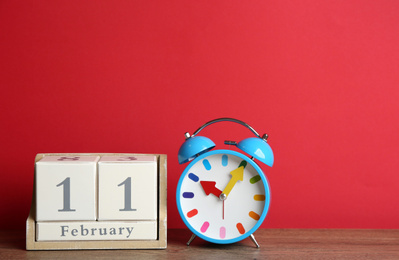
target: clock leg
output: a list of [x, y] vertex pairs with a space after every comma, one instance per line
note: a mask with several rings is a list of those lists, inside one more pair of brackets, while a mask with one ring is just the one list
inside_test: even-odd
[[261, 248], [260, 247], [255, 238], [253, 234], [251, 234], [250, 237], [252, 241], [253, 241], [257, 248]]
[[188, 242], [187, 241], [187, 246], [189, 246], [192, 241], [197, 237], [195, 236], [197, 235], [193, 234], [192, 235]]

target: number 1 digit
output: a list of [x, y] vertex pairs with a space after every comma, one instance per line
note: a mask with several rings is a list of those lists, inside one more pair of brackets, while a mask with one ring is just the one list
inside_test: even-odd
[[70, 202], [70, 177], [68, 177], [62, 182], [55, 186], [57, 187], [62, 186], [63, 186], [63, 209], [60, 209], [57, 211], [62, 212], [72, 212], [77, 210], [75, 209], [71, 209]]
[[131, 204], [131, 177], [128, 177], [127, 179], [118, 185], [119, 186], [125, 185], [124, 195], [125, 199], [124, 203], [124, 207], [123, 209], [119, 209], [119, 211], [136, 211], [136, 209], [132, 209]]

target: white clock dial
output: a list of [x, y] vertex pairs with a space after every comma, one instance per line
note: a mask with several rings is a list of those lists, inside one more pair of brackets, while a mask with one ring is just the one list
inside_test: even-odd
[[189, 165], [184, 172], [179, 182], [177, 193], [177, 201], [180, 214], [188, 227], [195, 233], [201, 237], [212, 242], [221, 243], [231, 243], [242, 239], [248, 236], [257, 229], [265, 217], [267, 212], [270, 201], [270, 194], [267, 181], [259, 167], [249, 158], [239, 153], [228, 150], [216, 150], [200, 156]]

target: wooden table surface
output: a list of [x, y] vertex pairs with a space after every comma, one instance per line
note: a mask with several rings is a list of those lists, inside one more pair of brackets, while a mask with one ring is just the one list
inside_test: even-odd
[[0, 259], [123, 259], [224, 259], [342, 259], [399, 259], [399, 230], [391, 230], [313, 229], [260, 229], [254, 234], [261, 248], [256, 248], [249, 238], [235, 244], [227, 245], [220, 245], [212, 244], [197, 238], [187, 247], [186, 243], [192, 234], [188, 230], [180, 229], [169, 229], [168, 234], [168, 247], [164, 250], [88, 250], [66, 251], [25, 251], [25, 231], [0, 231]]

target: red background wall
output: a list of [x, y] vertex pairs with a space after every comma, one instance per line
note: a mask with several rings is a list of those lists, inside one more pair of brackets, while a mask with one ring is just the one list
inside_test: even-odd
[[[187, 131], [192, 132], [205, 122], [218, 117], [233, 117], [246, 121], [262, 134], [266, 132], [270, 135], [269, 142], [275, 153], [274, 168], [263, 167], [270, 181], [273, 197], [270, 212], [262, 228], [399, 228], [399, 136], [398, 132], [399, 64], [399, 1], [363, 1], [23, 1], [1, 1], [0, 6], [0, 136], [1, 150], [0, 228], [22, 228], [29, 211], [33, 184], [33, 162], [36, 154], [42, 152], [120, 152], [163, 153], [168, 155], [168, 224], [170, 228], [183, 227], [175, 205], [175, 191], [178, 178], [184, 167], [177, 163], [177, 153]], [[224, 139], [240, 140], [252, 135], [246, 128], [230, 123], [220, 123], [201, 131], [221, 146]]]

